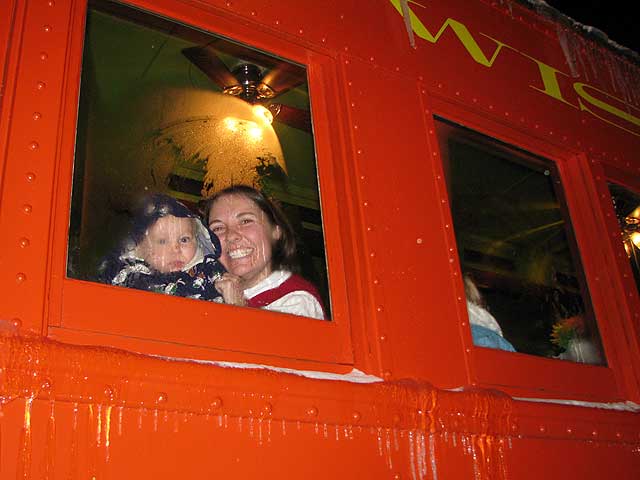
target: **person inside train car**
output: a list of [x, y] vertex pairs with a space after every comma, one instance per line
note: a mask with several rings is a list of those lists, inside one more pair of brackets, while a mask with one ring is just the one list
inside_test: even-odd
[[134, 214], [132, 228], [118, 249], [102, 261], [98, 269], [98, 280], [108, 284], [196, 299], [213, 300], [221, 297], [214, 283], [225, 271], [219, 260], [221, 251], [219, 239], [209, 231], [198, 216], [192, 212], [184, 205], [168, 195], [160, 194], [154, 194], [144, 197]]
[[227, 272], [215, 283], [226, 303], [241, 306], [246, 306], [321, 319], [326, 318], [321, 299], [314, 285], [297, 275], [296, 247], [293, 229], [281, 209], [262, 192], [246, 185], [236, 185], [221, 190], [210, 198], [207, 204], [209, 227], [220, 239], [222, 250], [221, 261]]
[[511, 343], [504, 338], [502, 330], [497, 321], [486, 308], [482, 297], [477, 287], [469, 275], [464, 275], [464, 284], [467, 301], [467, 309], [472, 333], [473, 343], [478, 346], [516, 352]]

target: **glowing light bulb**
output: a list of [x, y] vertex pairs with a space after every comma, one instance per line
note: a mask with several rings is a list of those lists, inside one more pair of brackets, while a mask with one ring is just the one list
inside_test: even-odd
[[247, 134], [254, 140], [258, 140], [262, 138], [262, 129], [258, 126], [257, 125], [249, 128]]
[[230, 117], [226, 117], [223, 121], [226, 127], [230, 130], [234, 132], [238, 131], [238, 126], [239, 122], [235, 119]]
[[273, 114], [265, 107], [261, 105], [254, 105], [253, 108], [253, 113], [263, 121], [268, 124], [271, 124], [273, 121]]

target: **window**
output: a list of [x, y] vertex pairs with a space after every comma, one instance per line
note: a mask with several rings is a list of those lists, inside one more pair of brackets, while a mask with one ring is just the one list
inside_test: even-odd
[[67, 267], [68, 278], [95, 281], [99, 264], [119, 243], [130, 229], [135, 206], [143, 196], [160, 192], [182, 202], [194, 213], [201, 209], [205, 198], [226, 187], [239, 184], [255, 186], [279, 202], [295, 231], [302, 275], [317, 286], [328, 314], [330, 306], [306, 67], [293, 62], [253, 49], [219, 36], [207, 33], [116, 3], [98, 0], [90, 2], [87, 21], [73, 185]]
[[609, 188], [612, 198], [616, 215], [621, 231], [621, 239], [628, 257], [635, 282], [637, 287], [640, 287], [640, 196], [634, 193], [626, 188], [614, 183], [609, 183]]
[[[68, 218], [68, 230], [56, 227], [56, 258], [49, 335], [64, 341], [121, 347], [147, 353], [205, 359], [220, 358], [292, 364], [314, 362], [349, 365], [353, 363], [341, 239], [345, 232], [335, 190], [344, 188], [333, 164], [340, 165], [340, 138], [324, 121], [335, 108], [335, 63], [332, 58], [245, 23], [218, 14], [217, 10], [168, 1], [163, 12], [179, 19], [172, 20], [115, 2], [90, 0], [85, 30], [77, 29], [72, 49], [84, 35], [83, 54], [74, 158], [63, 161], [58, 189], [60, 225]], [[165, 194], [185, 205], [191, 213], [200, 213], [204, 198], [231, 184], [251, 184], [278, 201], [295, 231], [302, 276], [318, 287], [329, 321], [185, 298], [108, 285], [97, 281], [97, 265], [126, 237], [138, 199], [151, 194]], [[70, 102], [66, 112], [76, 118]], [[328, 270], [332, 272], [330, 298]], [[312, 115], [321, 120], [312, 126]], [[322, 159], [316, 167], [316, 151]]]
[[438, 121], [437, 126], [461, 268], [465, 281], [469, 317], [474, 345], [562, 360], [599, 365], [606, 365], [599, 334], [560, 182], [554, 163], [443, 121]]

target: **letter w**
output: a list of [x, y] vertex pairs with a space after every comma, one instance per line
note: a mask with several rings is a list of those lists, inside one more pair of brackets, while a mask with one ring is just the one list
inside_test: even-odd
[[[425, 40], [431, 43], [436, 43], [448, 26], [452, 29], [474, 60], [478, 63], [486, 67], [491, 67], [503, 46], [508, 46], [486, 35], [481, 34], [494, 41], [498, 45], [490, 59], [486, 56], [468, 30], [465, 25], [449, 17], [442, 26], [436, 35], [432, 35], [409, 7], [408, 9], [411, 26], [416, 35]], [[402, 11], [401, 0], [389, 0], [392, 4], [402, 16]]]

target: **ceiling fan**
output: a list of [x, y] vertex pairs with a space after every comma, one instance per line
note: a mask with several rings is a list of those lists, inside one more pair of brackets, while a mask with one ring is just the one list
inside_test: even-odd
[[183, 55], [196, 66], [227, 94], [239, 97], [251, 104], [262, 104], [270, 111], [276, 121], [301, 130], [311, 133], [311, 120], [309, 111], [273, 101], [280, 95], [298, 86], [306, 81], [306, 73], [302, 67], [231, 44], [225, 44], [224, 53], [243, 59], [233, 68], [229, 69], [211, 43], [205, 46], [188, 47], [182, 50]]

